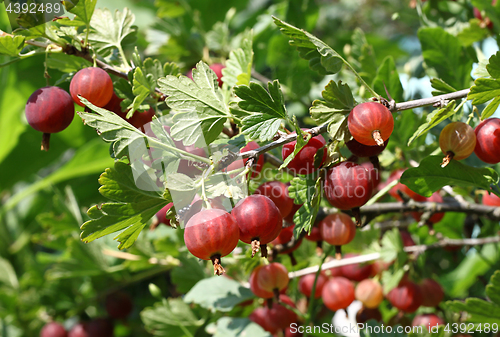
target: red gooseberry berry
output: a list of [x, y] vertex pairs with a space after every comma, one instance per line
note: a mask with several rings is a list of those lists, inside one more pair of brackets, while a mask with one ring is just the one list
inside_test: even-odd
[[[442, 220], [445, 214], [446, 213], [440, 212], [438, 213], [434, 213], [427, 221], [428, 224], [434, 224]], [[438, 192], [434, 192], [429, 198], [425, 198], [422, 201], [441, 203], [443, 202], [443, 198], [441, 196]], [[421, 212], [412, 212], [412, 217], [418, 222], [420, 221], [422, 214]]]
[[478, 158], [484, 162], [491, 164], [495, 164], [500, 162], [500, 151], [497, 150], [500, 148], [500, 119], [496, 118], [490, 118], [483, 121], [478, 125], [476, 127], [474, 131], [476, 135], [476, 145], [474, 151]]
[[267, 251], [266, 244], [274, 240], [279, 234], [282, 228], [283, 220], [279, 210], [271, 199], [263, 195], [251, 195], [239, 201], [233, 209], [231, 213], [234, 217], [238, 225], [240, 233], [238, 238], [244, 242], [252, 245], [252, 255], [253, 257], [260, 248], [263, 257], [267, 257]]
[[374, 308], [378, 307], [383, 300], [384, 296], [382, 287], [379, 282], [372, 279], [365, 279], [358, 283], [355, 289], [355, 295], [356, 299], [363, 303], [364, 307], [369, 308]]
[[371, 308], [373, 309], [363, 307], [357, 312], [356, 317], [356, 321], [358, 324], [363, 323], [365, 323], [372, 319], [377, 321], [380, 322], [382, 321], [382, 317], [381, 313], [378, 308]]
[[[308, 298], [312, 297], [311, 296], [313, 287], [316, 276], [316, 274], [308, 274], [303, 276], [299, 279], [298, 286], [298, 290]], [[328, 279], [323, 273], [319, 273], [314, 294], [314, 297], [316, 299], [320, 298], [322, 293], [323, 288]]]
[[[277, 238], [270, 243], [275, 246], [278, 245], [287, 245], [292, 239], [294, 235], [294, 229], [295, 225], [282, 228]], [[301, 238], [296, 242], [289, 248], [283, 249], [279, 251], [279, 254], [288, 254], [291, 259], [292, 265], [296, 265], [297, 262], [294, 257], [291, 253], [300, 247], [303, 238]]]
[[364, 162], [360, 164], [362, 166], [368, 171], [370, 180], [371, 180], [373, 193], [374, 192], [375, 192], [379, 184], [381, 179], [379, 169], [374, 167], [373, 163], [369, 162]]
[[487, 193], [489, 192], [485, 192], [483, 195], [482, 199], [482, 203], [485, 205], [489, 206], [500, 207], [500, 197], [499, 197], [492, 193], [490, 194]]
[[269, 315], [269, 308], [265, 307], [258, 307], [249, 315], [249, 319], [255, 323], [259, 325], [266, 331], [272, 334], [279, 332], [279, 328], [276, 324], [277, 322], [272, 321]]
[[262, 269], [263, 265], [259, 266], [257, 266], [252, 272], [249, 279], [249, 283], [251, 291], [258, 297], [269, 299], [273, 297], [274, 293], [271, 291], [267, 291], [263, 289], [260, 287], [258, 282], [257, 281], [257, 275], [260, 271]]
[[262, 267], [256, 274], [255, 278], [259, 288], [263, 290], [269, 292], [273, 292], [277, 296], [280, 290], [284, 289], [288, 284], [289, 280], [287, 268], [280, 263], [274, 262], [269, 264]]
[[42, 146], [42, 150], [49, 151], [50, 134], [62, 131], [70, 125], [74, 117], [75, 111], [73, 101], [68, 93], [59, 87], [51, 86], [41, 88], [32, 93], [27, 102], [25, 108], [25, 113], [28, 124], [34, 129], [43, 133]]
[[104, 107], [111, 100], [113, 93], [113, 84], [111, 78], [103, 69], [95, 67], [89, 67], [80, 70], [75, 74], [70, 83], [70, 93], [75, 103], [83, 107], [85, 106], [78, 97], [79, 94], [97, 107]]
[[328, 170], [324, 187], [324, 192], [327, 199], [332, 206], [342, 210], [346, 210], [353, 209], [353, 213], [356, 219], [357, 224], [360, 225], [360, 220], [359, 207], [363, 205], [369, 200], [372, 195], [372, 183], [368, 171], [362, 166], [348, 161], [344, 161], [335, 165]]
[[[264, 163], [264, 156], [260, 155], [257, 160], [252, 167], [252, 171], [251, 178], [256, 178], [261, 171], [263, 167]], [[232, 163], [227, 167], [226, 171], [228, 172], [242, 168], [247, 163], [248, 159], [249, 158], [246, 158], [242, 160], [237, 160]], [[255, 141], [251, 141], [253, 142], [250, 142], [241, 149], [240, 152], [241, 153], [252, 150], [258, 149], [260, 146]]]
[[122, 292], [117, 292], [107, 296], [105, 301], [105, 305], [106, 311], [111, 318], [118, 319], [124, 319], [132, 312], [133, 306], [132, 300], [130, 296], [126, 293]]
[[[425, 197], [420, 195], [413, 191], [407, 186], [399, 182], [389, 190], [389, 194], [397, 200], [400, 201], [404, 201], [401, 197], [398, 192], [399, 191], [406, 195], [412, 199], [420, 202], [425, 201]], [[391, 183], [392, 181], [400, 179], [405, 169], [399, 169], [392, 172], [387, 181], [387, 183]]]
[[294, 311], [291, 310], [281, 304], [283, 303], [295, 309], [295, 305], [291, 299], [287, 296], [283, 294], [279, 294], [279, 303], [274, 302], [268, 312], [270, 320], [276, 324], [280, 330], [284, 330], [297, 320], [297, 316]]
[[[490, 18], [485, 16], [484, 19], [481, 12], [478, 8], [474, 7], [473, 10], [474, 17], [481, 21], [481, 26], [482, 28], [486, 27], [491, 30], [492, 28], [493, 30], [493, 23], [490, 19]], [[494, 7], [497, 1], [498, 0], [492, 0], [492, 4]]]
[[[326, 142], [322, 135], [318, 135], [311, 138], [308, 142], [295, 156], [288, 164], [287, 168], [296, 174], [308, 175], [317, 170], [324, 162], [327, 156]], [[282, 158], [284, 160], [292, 154], [296, 145], [296, 141], [293, 141], [282, 146]], [[322, 148], [321, 152], [318, 155], [322, 157], [319, 165], [315, 166], [315, 157], [317, 153]], [[296, 134], [295, 132], [291, 134]]]
[[239, 228], [234, 217], [224, 210], [216, 209], [207, 209], [196, 214], [187, 222], [184, 233], [184, 239], [187, 249], [195, 256], [204, 260], [212, 260], [214, 267], [214, 274], [221, 275], [225, 272], [220, 263], [221, 258], [231, 253], [236, 246], [239, 240]]
[[164, 224], [168, 226], [170, 226], [170, 219], [167, 219], [166, 216], [167, 213], [170, 208], [173, 207], [173, 203], [168, 203], [168, 204], [158, 211], [155, 216], [155, 220], [153, 222], [154, 226], [155, 225], [152, 229], [156, 228], [159, 224]]
[[347, 279], [343, 277], [334, 277], [326, 282], [323, 288], [322, 294], [322, 298], [325, 305], [330, 310], [334, 311], [347, 308], [355, 299], [355, 290], [352, 282]]
[[404, 278], [395, 289], [394, 287], [386, 296], [390, 303], [395, 307], [407, 313], [413, 313], [421, 306], [422, 302], [422, 294], [418, 285]]
[[40, 333], [40, 337], [67, 337], [67, 333], [64, 327], [60, 324], [56, 322], [48, 322], [42, 329]]
[[260, 194], [266, 196], [272, 200], [275, 204], [279, 210], [283, 218], [287, 217], [292, 210], [294, 203], [293, 199], [290, 198], [288, 194], [288, 189], [287, 185], [279, 181], [269, 181], [260, 185], [255, 192], [255, 194]]
[[[342, 213], [336, 213], [327, 215], [323, 220], [321, 220], [318, 225], [320, 230], [320, 232], [322, 239], [331, 245], [337, 246], [341, 246], [347, 244], [353, 240], [355, 236], [356, 232], [356, 227], [350, 216], [346, 214]], [[337, 259], [341, 258], [339, 249], [337, 249]]]
[[439, 141], [440, 148], [445, 155], [441, 167], [447, 166], [452, 159], [459, 160], [464, 159], [470, 156], [474, 150], [476, 143], [476, 136], [473, 129], [468, 124], [461, 122], [452, 122], [444, 127], [440, 134]]
[[348, 119], [348, 127], [351, 134], [358, 142], [365, 145], [374, 146], [374, 145], [383, 146], [385, 141], [389, 138], [392, 133], [394, 126], [394, 121], [391, 112], [382, 104], [374, 102], [359, 103], [349, 114]]
[[400, 230], [400, 233], [404, 248], [405, 247], [415, 246], [415, 242], [412, 237], [410, 233], [406, 230]]
[[438, 306], [441, 301], [442, 301], [444, 297], [444, 293], [443, 289], [440, 284], [436, 281], [430, 278], [426, 278], [419, 284], [422, 295], [422, 306], [430, 307], [434, 307]]

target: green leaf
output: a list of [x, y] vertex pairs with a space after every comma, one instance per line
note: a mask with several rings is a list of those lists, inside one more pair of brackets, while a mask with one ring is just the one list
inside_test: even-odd
[[164, 206], [173, 200], [170, 199], [164, 199], [154, 191], [146, 191], [139, 188], [137, 181], [130, 165], [117, 161], [114, 168], [108, 168], [101, 176], [99, 180], [101, 184], [99, 191], [103, 196], [115, 201], [117, 203], [107, 203], [91, 207], [87, 212], [92, 220], [85, 222], [81, 227], [82, 231], [81, 236], [83, 242], [89, 242], [109, 234], [123, 230], [123, 232], [114, 238], [120, 242], [119, 248], [129, 248], [135, 241], [142, 230], [150, 219]]
[[500, 306], [500, 271], [497, 270], [492, 276], [489, 283], [486, 287], [486, 294], [490, 300], [498, 306]]
[[443, 108], [435, 110], [431, 113], [426, 116], [427, 122], [420, 125], [413, 135], [408, 141], [408, 146], [417, 138], [423, 135], [443, 121], [452, 116], [456, 113], [455, 109], [456, 101], [452, 100], [454, 101], [449, 102], [447, 106]]
[[171, 272], [172, 283], [176, 284], [176, 290], [184, 294], [191, 290], [198, 282], [206, 277], [206, 274], [204, 269], [198, 260], [199, 259], [194, 258], [180, 257], [179, 259], [181, 262], [181, 266], [174, 268]]
[[19, 286], [18, 278], [14, 269], [9, 261], [1, 257], [0, 258], [0, 284], [2, 284], [10, 287], [14, 289], [18, 288]]
[[434, 95], [438, 95], [450, 93], [457, 91], [457, 90], [445, 82], [441, 79], [437, 78], [433, 78], [432, 80], [431, 78], [431, 87], [436, 90], [431, 93]]
[[287, 166], [300, 151], [308, 142], [311, 138], [311, 134], [307, 133], [306, 132], [306, 137], [304, 140], [303, 135], [303, 134], [300, 127], [295, 115], [294, 115], [292, 119], [296, 134], [298, 135], [295, 143], [293, 152], [289, 154], [289, 156], [285, 159], [283, 163], [279, 168], [279, 170], [280, 170]]
[[0, 36], [0, 56], [1, 54], [14, 57], [18, 57], [20, 52], [21, 52], [24, 47], [24, 43], [25, 39], [23, 36], [13, 36], [8, 35], [4, 36]]
[[113, 15], [108, 8], [94, 10], [90, 24], [93, 29], [89, 35], [89, 40], [93, 42], [93, 45], [100, 54], [108, 55], [112, 53], [114, 49], [121, 50], [124, 40], [130, 41], [134, 39], [137, 32], [137, 27], [133, 25], [135, 18], [134, 14], [127, 8], [124, 8], [123, 12], [116, 10]]
[[481, 115], [481, 120], [484, 120], [492, 116], [496, 111], [500, 103], [500, 96], [498, 96], [492, 100], [482, 112]]
[[68, 11], [76, 15], [85, 25], [89, 25], [91, 21], [95, 8], [97, 1], [98, 0], [79, 0], [74, 7]]
[[479, 78], [475, 80], [475, 81], [468, 95], [468, 99], [473, 99], [472, 104], [476, 105], [485, 103], [494, 98], [500, 96], [500, 80], [493, 79], [489, 78]]
[[175, 337], [181, 337], [194, 336], [196, 330], [203, 325], [203, 320], [197, 318], [188, 305], [179, 298], [166, 299], [162, 302], [158, 302], [152, 307], [148, 307], [140, 313], [141, 318], [144, 323], [146, 330], [154, 336]]
[[303, 206], [298, 210], [294, 216], [293, 221], [296, 225], [294, 229], [294, 236], [297, 238], [302, 231], [310, 232], [318, 213], [321, 199], [321, 177], [315, 178], [308, 176], [304, 179], [303, 177], [295, 177], [291, 182], [289, 189], [289, 196], [294, 199], [295, 204], [303, 204]]
[[475, 298], [467, 298], [464, 302], [456, 301], [452, 301], [446, 302], [448, 309], [457, 312], [461, 312], [466, 311], [468, 314], [467, 322], [476, 323], [489, 323], [491, 324], [500, 322], [500, 306], [490, 302], [485, 301], [481, 299]]
[[387, 295], [390, 291], [398, 286], [405, 273], [404, 269], [395, 269], [393, 273], [387, 270], [386, 270], [382, 272], [381, 281], [383, 285], [383, 293]]
[[453, 160], [445, 167], [441, 169], [442, 156], [429, 156], [424, 159], [418, 167], [410, 168], [405, 171], [401, 177], [400, 182], [405, 185], [418, 194], [428, 197], [446, 185], [468, 187], [475, 187], [494, 192], [490, 185], [498, 183], [499, 178], [497, 173], [492, 169], [488, 167], [478, 168], [467, 166], [458, 161]]
[[491, 76], [492, 77], [496, 79], [500, 78], [500, 51], [497, 51], [497, 53], [493, 55], [489, 58], [488, 63], [486, 66], [486, 68], [488, 72]]
[[322, 124], [330, 122], [339, 122], [339, 115], [347, 115], [354, 107], [355, 102], [351, 90], [347, 84], [343, 84], [340, 80], [337, 85], [336, 81], [331, 80], [322, 92], [322, 96], [326, 101], [315, 100], [310, 109], [311, 118], [318, 124]]
[[222, 317], [216, 322], [217, 330], [213, 337], [241, 337], [245, 336], [260, 337], [271, 337], [270, 333], [265, 331], [261, 326], [245, 318]]
[[212, 311], [229, 312], [238, 304], [247, 300], [251, 299], [255, 296], [250, 289], [243, 287], [240, 283], [225, 277], [214, 276], [210, 278], [201, 280], [185, 295], [184, 300], [187, 303], [194, 303], [199, 305], [204, 308]]
[[273, 138], [281, 125], [282, 119], [288, 120], [287, 112], [284, 103], [284, 98], [279, 83], [276, 79], [273, 83], [269, 82], [268, 87], [269, 92], [265, 90], [263, 86], [252, 82], [249, 86], [243, 85], [236, 86], [234, 89], [236, 95], [242, 99], [238, 104], [238, 108], [250, 114], [242, 119], [242, 133], [248, 134], [251, 139], [259, 139], [264, 142]]
[[[352, 56], [349, 60], [356, 68], [361, 76], [368, 82], [372, 82], [376, 76], [377, 68], [375, 53], [372, 46], [368, 42], [364, 33], [361, 28], [356, 28], [353, 33], [351, 38], [352, 40], [352, 47], [351, 54]], [[383, 86], [380, 92], [385, 92]]]
[[377, 70], [377, 72], [372, 84], [372, 86], [376, 92], [385, 92], [384, 83], [392, 98], [397, 102], [403, 101], [403, 89], [393, 56], [387, 56], [384, 60], [381, 65]]
[[470, 75], [472, 68], [472, 60], [467, 54], [465, 50], [460, 44], [456, 37], [447, 32], [442, 27], [425, 27], [418, 30], [418, 37], [421, 43], [424, 60], [427, 66], [435, 69], [441, 79], [450, 85], [455, 88], [462, 89], [468, 87], [471, 79]]
[[403, 244], [400, 232], [397, 228], [387, 231], [384, 235], [381, 240], [381, 248], [380, 253], [383, 260], [387, 262], [391, 262], [396, 260], [401, 267], [406, 261], [406, 254], [403, 249]]
[[458, 40], [460, 41], [463, 46], [467, 47], [472, 45], [473, 43], [478, 42], [486, 38], [489, 34], [488, 30], [485, 29], [480, 26], [480, 20], [475, 18], [470, 20], [469, 21], [469, 25], [460, 31], [457, 35]]
[[78, 71], [83, 68], [92, 66], [92, 63], [82, 58], [77, 56], [59, 53], [49, 53], [47, 56], [46, 63], [47, 67], [51, 68], [56, 69], [64, 73], [74, 73]]
[[282, 33], [291, 38], [290, 45], [295, 46], [298, 50], [301, 57], [310, 61], [310, 67], [323, 75], [328, 74], [334, 74], [340, 71], [345, 60], [337, 52], [313, 35], [303, 30], [297, 28], [275, 17], [273, 17], [275, 23], [280, 29]]
[[134, 72], [133, 85], [132, 89], [135, 96], [132, 107], [128, 113], [126, 117], [128, 118], [132, 117], [133, 113], [140, 108], [141, 105], [144, 101], [150, 94], [154, 92], [156, 85], [156, 79], [149, 73], [144, 74], [140, 67], [136, 67]]
[[247, 38], [242, 41], [242, 47], [230, 52], [229, 57], [226, 63], [226, 67], [222, 71], [223, 76], [222, 81], [232, 87], [236, 85], [250, 85], [251, 71], [253, 62], [252, 35], [251, 33]]
[[190, 145], [195, 144], [199, 147], [205, 146], [214, 141], [223, 130], [223, 124], [230, 115], [221, 92], [217, 83], [217, 77], [213, 71], [204, 62], [199, 62], [193, 72], [193, 81], [185, 76], [175, 77], [177, 76], [168, 75], [164, 78], [159, 79], [158, 84], [161, 92], [169, 97], [166, 100], [167, 105], [178, 112], [174, 115], [174, 124], [171, 130], [171, 133], [174, 139], [183, 141], [184, 145]]

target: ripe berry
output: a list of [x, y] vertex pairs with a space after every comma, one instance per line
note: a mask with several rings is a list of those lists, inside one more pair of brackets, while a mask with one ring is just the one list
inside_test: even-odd
[[374, 308], [378, 307], [383, 300], [383, 291], [382, 287], [379, 282], [372, 279], [366, 279], [357, 284], [355, 291], [355, 295], [356, 299], [363, 303], [366, 308]]
[[323, 287], [322, 296], [323, 301], [326, 307], [333, 311], [346, 308], [354, 301], [355, 297], [355, 291], [352, 282], [347, 279], [343, 277], [334, 277], [327, 282]]
[[86, 323], [78, 323], [69, 331], [68, 336], [69, 337], [90, 337], [87, 331], [86, 330]]
[[255, 192], [255, 194], [261, 194], [267, 197], [273, 201], [279, 210], [283, 218], [287, 217], [289, 213], [291, 213], [294, 204], [293, 199], [290, 198], [288, 194], [288, 187], [284, 183], [277, 181], [269, 181], [271, 182], [266, 182], [259, 186]]
[[280, 290], [284, 289], [288, 284], [289, 280], [288, 273], [287, 269], [282, 264], [275, 262], [269, 264], [264, 266], [258, 270], [255, 276], [258, 287], [263, 290], [267, 292], [273, 292], [277, 298]]
[[441, 301], [442, 301], [444, 297], [444, 293], [443, 289], [440, 284], [436, 281], [430, 278], [426, 278], [419, 284], [422, 295], [422, 306], [430, 307], [434, 307], [438, 306]]
[[387, 298], [392, 305], [397, 308], [407, 313], [413, 313], [419, 308], [422, 303], [422, 294], [418, 285], [409, 280], [403, 279], [396, 288], [392, 289], [387, 295]]
[[[290, 226], [282, 228], [277, 238], [272, 241], [271, 244], [275, 246], [278, 245], [285, 245], [289, 243], [292, 239], [294, 235], [294, 229], [295, 225]], [[302, 241], [301, 237], [300, 240], [294, 244], [292, 248], [282, 250], [278, 253], [283, 254], [289, 254], [289, 255], [299, 247]], [[296, 265], [296, 262], [293, 256], [289, 256], [292, 260], [292, 265]]]
[[170, 203], [165, 206], [159, 211], [157, 212], [155, 216], [155, 220], [153, 221], [153, 225], [154, 225], [152, 229], [156, 228], [160, 223], [164, 224], [168, 226], [170, 226], [170, 219], [167, 219], [166, 216], [167, 211], [173, 206], [173, 203]]
[[[347, 244], [353, 240], [355, 236], [356, 232], [356, 227], [349, 215], [342, 213], [333, 213], [335, 214], [330, 214], [323, 219], [318, 225], [320, 230], [321, 236], [323, 240], [334, 246], [341, 246]], [[341, 257], [339, 248], [337, 248], [337, 259], [340, 259]]]
[[313, 226], [311, 229], [311, 233], [305, 236], [306, 240], [314, 242], [316, 242], [317, 247], [316, 248], [316, 254], [321, 255], [323, 251], [322, 247], [323, 245], [323, 239], [321, 235], [321, 232], [318, 226]]
[[[342, 275], [346, 278], [353, 281], [360, 282], [365, 279], [369, 278], [373, 272], [373, 265], [370, 263], [358, 263], [354, 264], [351, 264], [340, 267]], [[345, 255], [345, 258], [354, 257], [359, 255], [350, 253]]]
[[[439, 213], [435, 213], [427, 220], [427, 224], [434, 224], [440, 221], [441, 221], [445, 214], [445, 213], [441, 212]], [[424, 198], [423, 202], [424, 201], [440, 203], [444, 202], [443, 201], [443, 200], [439, 193], [435, 192], [428, 198]], [[422, 213], [418, 212], [412, 212], [412, 217], [418, 222], [420, 221]]]
[[73, 101], [68, 93], [59, 87], [49, 86], [37, 90], [30, 96], [26, 104], [25, 111], [27, 121], [31, 127], [38, 131], [43, 132], [42, 149], [46, 151], [49, 149], [50, 134], [59, 132], [67, 128], [73, 120], [75, 111]]
[[[178, 169], [178, 173], [181, 173], [187, 175], [192, 178], [201, 175], [202, 171], [194, 160], [194, 159], [190, 160], [186, 159], [181, 159], [179, 163]], [[181, 149], [187, 152], [201, 157], [206, 157], [206, 151], [202, 148], [198, 148], [193, 145], [189, 145]]]
[[358, 157], [371, 157], [378, 156], [386, 147], [389, 141], [389, 139], [386, 140], [383, 144], [383, 146], [374, 145], [372, 146], [363, 144], [354, 139], [353, 139], [345, 143], [347, 147], [351, 152], [352, 154]]
[[380, 169], [374, 167], [374, 165], [370, 162], [364, 162], [360, 164], [360, 165], [366, 169], [368, 171], [370, 180], [372, 184], [372, 188], [373, 192], [374, 193], [380, 182], [381, 177], [380, 176]]
[[500, 151], [497, 150], [500, 148], [500, 119], [496, 118], [490, 118], [483, 121], [478, 125], [476, 127], [474, 131], [476, 135], [476, 145], [474, 151], [478, 158], [484, 162], [491, 164], [495, 164], [500, 162]]
[[[474, 7], [473, 10], [474, 17], [480, 20], [481, 22], [481, 26], [482, 28], [486, 27], [491, 30], [492, 28], [493, 30], [493, 22], [487, 17], [483, 17], [480, 10], [478, 8]], [[493, 6], [496, 4], [497, 0], [492, 0], [492, 4]]]
[[278, 333], [279, 329], [279, 327], [275, 324], [278, 322], [275, 322], [270, 319], [269, 312], [269, 308], [265, 307], [258, 307], [249, 315], [249, 319], [255, 323], [259, 325], [266, 331], [272, 334]]
[[415, 244], [415, 242], [411, 236], [411, 234], [406, 230], [400, 230], [400, 234], [402, 239], [403, 245], [405, 247], [414, 246]]
[[425, 326], [430, 333], [433, 327], [434, 328], [439, 325], [445, 325], [445, 323], [443, 319], [438, 316], [434, 314], [420, 314], [422, 315], [418, 315], [413, 319], [412, 326]]
[[351, 162], [345, 161], [333, 166], [328, 170], [324, 188], [325, 196], [331, 205], [341, 210], [347, 210], [352, 209], [358, 225], [360, 225], [359, 207], [365, 204], [370, 198], [372, 194], [372, 183], [368, 172], [364, 167]]
[[90, 321], [86, 324], [86, 330], [89, 337], [114, 337], [114, 326], [113, 322], [109, 319], [105, 318], [97, 318]]
[[441, 165], [443, 167], [447, 166], [451, 159], [460, 160], [469, 157], [473, 152], [476, 145], [476, 136], [473, 129], [468, 124], [461, 122], [452, 122], [444, 127], [439, 138], [439, 144], [441, 149], [445, 156]]
[[[186, 223], [195, 215], [202, 211], [207, 209], [208, 204], [196, 195], [193, 201], [190, 206], [186, 207], [188, 208], [183, 215], [181, 211], [177, 213], [181, 213], [180, 216], [182, 223]], [[218, 198], [209, 199], [207, 200], [213, 210], [214, 209], [226, 210], [222, 202], [221, 198], [217, 197]]]
[[358, 105], [351, 111], [348, 117], [348, 127], [351, 134], [358, 142], [365, 145], [374, 146], [374, 145], [383, 146], [385, 141], [389, 138], [392, 133], [394, 126], [394, 121], [391, 112], [382, 104], [374, 102], [366, 102]]
[[492, 193], [490, 194], [489, 195], [488, 192], [484, 193], [482, 198], [482, 202], [484, 205], [491, 206], [500, 207], [500, 198], [494, 194]]
[[[298, 283], [298, 290], [308, 298], [310, 298], [316, 275], [314, 274], [308, 274], [301, 277]], [[317, 280], [314, 296], [317, 299], [321, 297], [322, 291], [324, 286], [328, 279], [323, 273], [320, 273]]]
[[[155, 112], [152, 107], [146, 111], [135, 111], [133, 115], [128, 119], [126, 118], [127, 112], [123, 112], [120, 104], [124, 100], [120, 98], [113, 92], [113, 94], [110, 100], [103, 108], [113, 112], [131, 124], [138, 129], [142, 129], [144, 133], [144, 126], [152, 121], [153, 116], [154, 118]], [[169, 128], [167, 132], [169, 133]]]
[[116, 292], [118, 293], [111, 294], [106, 297], [105, 305], [106, 311], [110, 317], [117, 319], [123, 319], [127, 317], [132, 311], [133, 307], [132, 299], [127, 293], [121, 292]]
[[[264, 164], [264, 156], [260, 155], [257, 160], [252, 167], [252, 171], [251, 178], [254, 178], [258, 176], [258, 175], [261, 171]], [[248, 159], [249, 158], [244, 158], [246, 159], [235, 161], [228, 166], [226, 170], [228, 172], [241, 168], [247, 163]], [[258, 149], [260, 147], [257, 142], [251, 141], [253, 142], [250, 142], [244, 147], [240, 150], [240, 154], [241, 153], [252, 150]]]
[[223, 210], [217, 209], [207, 209], [195, 215], [187, 222], [184, 233], [184, 239], [187, 249], [195, 256], [204, 260], [212, 260], [214, 267], [214, 274], [221, 275], [224, 273], [224, 268], [220, 265], [221, 257], [225, 256], [232, 252], [239, 240], [239, 229], [235, 219], [232, 215]]
[[42, 329], [40, 333], [40, 337], [67, 337], [67, 333], [64, 327], [60, 324], [56, 322], [48, 322]]
[[103, 107], [111, 100], [113, 93], [113, 84], [111, 78], [105, 71], [100, 68], [95, 67], [83, 68], [75, 74], [70, 84], [70, 93], [75, 103], [83, 107], [85, 106], [77, 96], [80, 95], [96, 106]]
[[264, 195], [250, 195], [237, 203], [231, 213], [234, 217], [239, 227], [239, 239], [244, 242], [252, 245], [252, 257], [262, 247], [261, 253], [263, 257], [267, 257], [267, 251], [266, 244], [274, 240], [279, 234], [281, 230], [283, 222], [280, 212], [273, 201]]
[[256, 277], [257, 275], [264, 266], [262, 265], [257, 267], [252, 271], [252, 272], [249, 279], [249, 283], [251, 291], [258, 297], [264, 298], [267, 299], [272, 298], [275, 294], [271, 291], [267, 291], [261, 288], [258, 283]]
[[[323, 136], [319, 135], [310, 139], [306, 145], [300, 150], [287, 166], [293, 173], [305, 175], [310, 174], [317, 170], [325, 161], [327, 156], [326, 142]], [[282, 146], [282, 158], [284, 160], [293, 153], [296, 141], [293, 141]], [[314, 163], [316, 154], [321, 147], [322, 149], [322, 157], [320, 152], [317, 156], [321, 156], [320, 164], [315, 167]], [[296, 134], [295, 132], [291, 134]]]

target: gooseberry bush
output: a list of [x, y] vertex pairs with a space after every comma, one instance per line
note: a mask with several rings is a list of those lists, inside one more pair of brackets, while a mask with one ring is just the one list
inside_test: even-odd
[[0, 1], [0, 173], [0, 330], [2, 336], [82, 337], [168, 336], [265, 337], [343, 335], [354, 325], [361, 336], [370, 335], [375, 328], [391, 327], [380, 335], [462, 335], [493, 336], [500, 331], [499, 174], [500, 150], [500, 54], [497, 41], [500, 30], [500, 6], [489, 0], [335, 1], [178, 1], [162, 0], [123, 3], [103, 0], [61, 1], [66, 13], [42, 24], [32, 16], [12, 12], [11, 1]]

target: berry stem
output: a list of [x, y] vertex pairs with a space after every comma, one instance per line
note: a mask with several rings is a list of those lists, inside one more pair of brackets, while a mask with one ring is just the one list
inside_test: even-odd
[[41, 150], [43, 151], [47, 151], [49, 150], [50, 142], [50, 133], [43, 133], [41, 146]]
[[278, 288], [274, 288], [273, 290], [274, 296], [275, 301], [276, 299], [276, 303], [280, 303], [279, 297], [280, 293], [280, 292]]
[[362, 222], [361, 219], [360, 208], [358, 207], [354, 207], [356, 208], [352, 208], [352, 211], [351, 209], [353, 216], [354, 216], [357, 227], [360, 227]]
[[374, 130], [372, 133], [372, 137], [375, 141], [378, 146], [382, 146], [384, 145], [384, 141], [379, 130]]
[[289, 256], [291, 261], [291, 265], [293, 266], [297, 265], [297, 261], [294, 255], [293, 256], [293, 252], [291, 252], [287, 255]]
[[261, 257], [268, 258], [267, 244], [266, 246], [266, 244], [262, 244], [260, 245], [261, 253]]
[[452, 151], [448, 151], [443, 159], [442, 164], [441, 162], [441, 167], [443, 168], [445, 167], [450, 163], [454, 156], [454, 153]]
[[222, 267], [221, 262], [221, 258], [220, 254], [216, 254], [211, 257], [212, 262], [214, 267], [214, 275], [218, 275], [219, 276], [225, 273], [225, 269]]
[[336, 247], [335, 245], [335, 256], [336, 260], [341, 260], [342, 258], [341, 246], [337, 245]]

